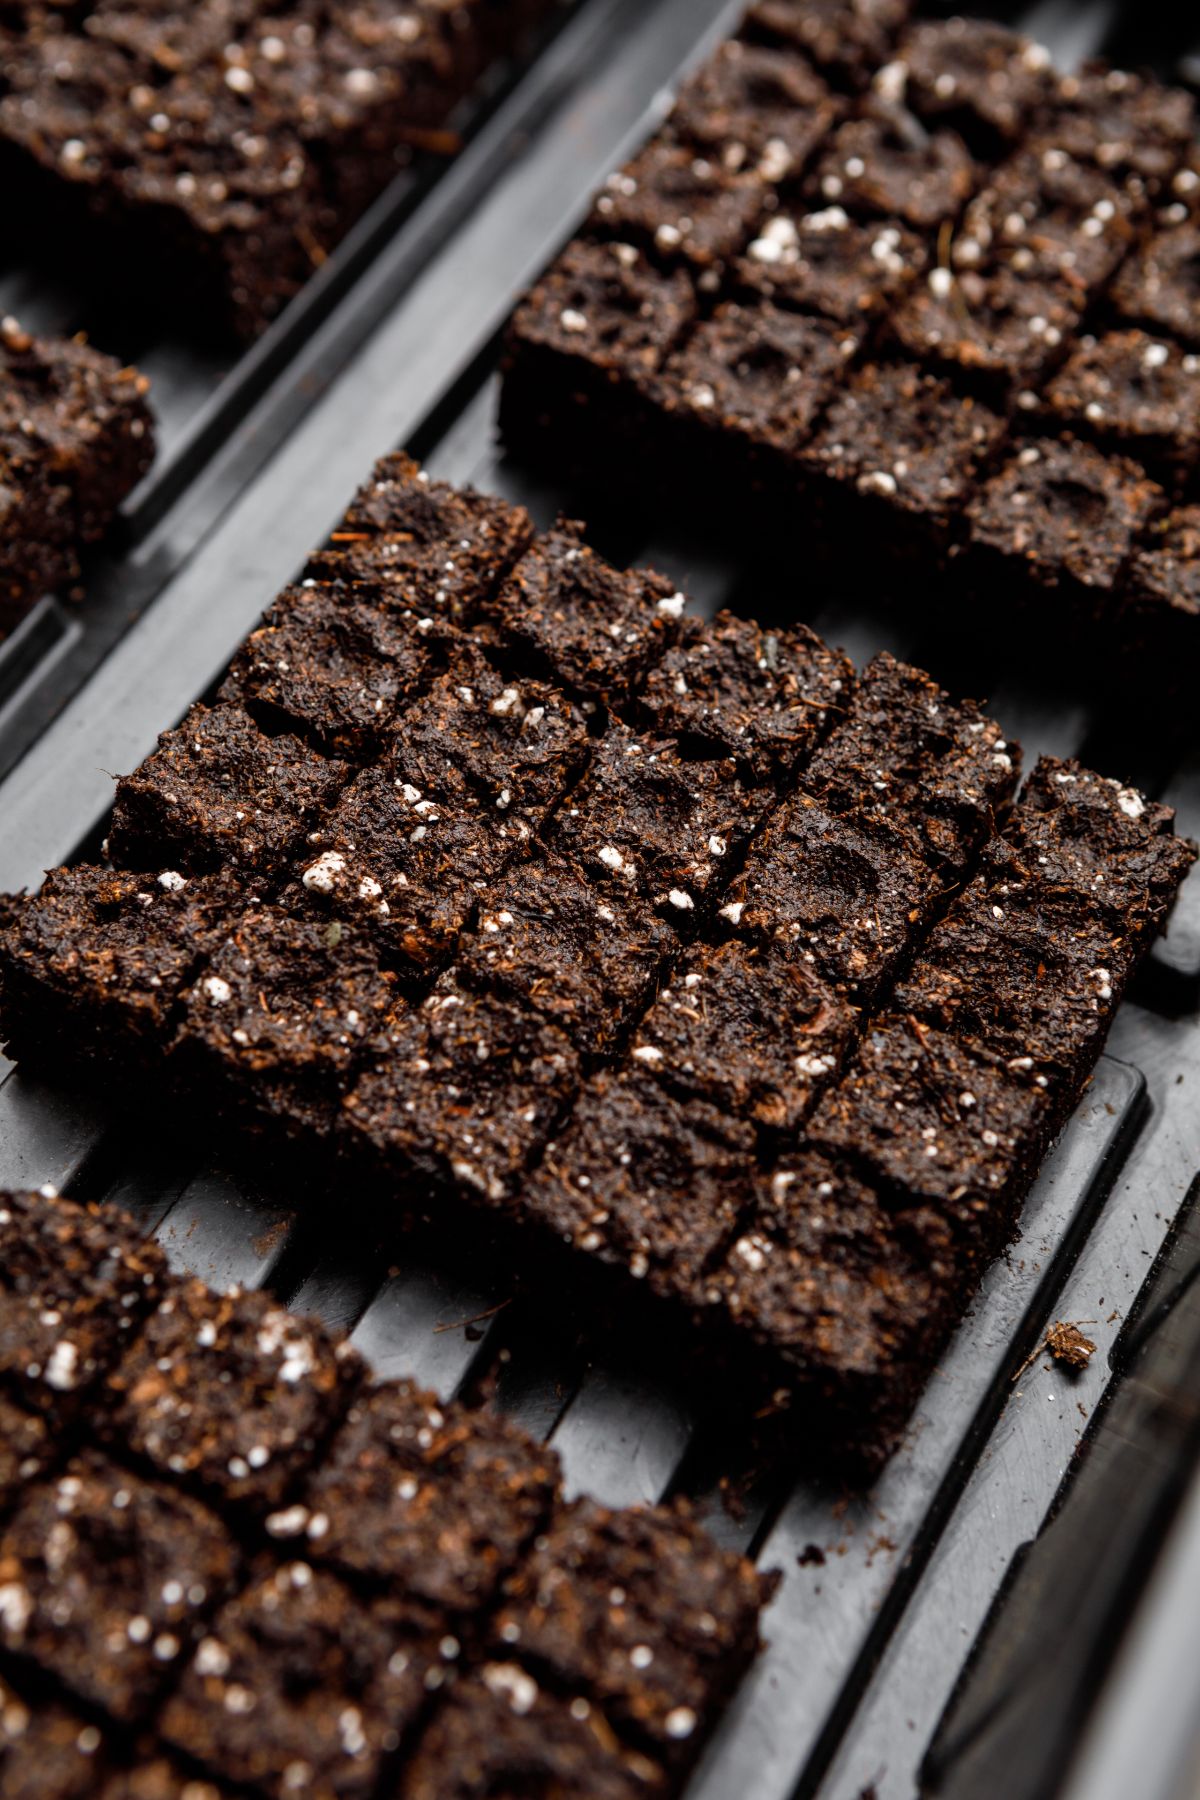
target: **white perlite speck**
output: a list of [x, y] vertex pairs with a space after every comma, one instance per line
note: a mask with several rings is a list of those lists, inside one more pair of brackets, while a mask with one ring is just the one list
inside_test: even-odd
[[76, 1346], [67, 1340], [61, 1340], [55, 1346], [47, 1362], [44, 1377], [46, 1384], [57, 1391], [71, 1391], [77, 1379], [78, 1353]]
[[230, 986], [223, 978], [216, 976], [208, 976], [202, 983], [202, 990], [211, 1005], [218, 1006], [226, 1003], [232, 998], [232, 990]]
[[807, 229], [816, 232], [843, 231], [849, 228], [850, 222], [849, 216], [841, 206], [830, 206], [807, 215], [803, 222]]
[[484, 1666], [482, 1676], [484, 1683], [494, 1695], [506, 1699], [513, 1712], [519, 1715], [528, 1714], [538, 1698], [539, 1691], [536, 1681], [518, 1666], [510, 1663], [489, 1663]]
[[32, 1603], [26, 1588], [16, 1583], [0, 1585], [0, 1623], [11, 1636], [18, 1638], [23, 1634], [32, 1609]]
[[336, 884], [336, 879], [345, 870], [346, 860], [341, 853], [332, 850], [324, 853], [305, 871], [302, 877], [303, 885], [309, 890], [327, 894], [332, 893]]
[[906, 91], [908, 75], [908, 66], [904, 61], [896, 60], [885, 65], [879, 70], [874, 79], [875, 91], [884, 102], [891, 105], [897, 105], [903, 103]]
[[355, 1757], [361, 1755], [366, 1746], [367, 1741], [362, 1726], [362, 1715], [358, 1708], [351, 1706], [344, 1707], [339, 1716], [339, 1730], [343, 1749], [348, 1756]]
[[735, 1252], [743, 1263], [754, 1272], [760, 1271], [765, 1265], [769, 1248], [765, 1239], [755, 1235], [749, 1235], [738, 1240], [734, 1247]]
[[1107, 968], [1098, 967], [1089, 971], [1088, 978], [1095, 986], [1097, 997], [1102, 1000], [1112, 999], [1113, 991], [1111, 973]]
[[754, 261], [770, 265], [779, 263], [789, 254], [794, 255], [798, 239], [795, 225], [789, 218], [775, 218], [768, 223], [761, 236], [749, 246], [749, 255]]
[[308, 1509], [298, 1504], [269, 1516], [266, 1521], [266, 1528], [269, 1535], [276, 1538], [286, 1538], [298, 1535], [303, 1531], [308, 1521]]

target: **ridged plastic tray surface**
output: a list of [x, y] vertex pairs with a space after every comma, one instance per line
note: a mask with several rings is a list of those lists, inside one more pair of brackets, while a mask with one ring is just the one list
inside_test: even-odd
[[[0, 1185], [53, 1184], [130, 1208], [181, 1267], [217, 1284], [267, 1285], [292, 1304], [347, 1327], [382, 1375], [411, 1374], [448, 1394], [491, 1377], [499, 1403], [562, 1452], [570, 1487], [619, 1503], [691, 1492], [719, 1536], [785, 1574], [765, 1627], [769, 1645], [734, 1704], [690, 1790], [695, 1799], [909, 1800], [925, 1753], [1017, 1549], [1041, 1530], [1090, 1418], [1115, 1381], [1108, 1355], [1162, 1248], [1200, 1162], [1200, 887], [1193, 881], [1166, 944], [1117, 1022], [1106, 1059], [1028, 1199], [1019, 1238], [992, 1271], [924, 1397], [901, 1450], [869, 1493], [833, 1491], [814, 1469], [754, 1466], [727, 1429], [683, 1406], [651, 1344], [595, 1342], [407, 1252], [401, 1240], [379, 1252], [294, 1205], [288, 1191], [251, 1191], [206, 1152], [203, 1118], [191, 1144], [164, 1140], [115, 1093], [112, 1107], [8, 1073], [0, 1086]], [[663, 108], [663, 93], [739, 12], [724, 0], [578, 0], [532, 58], [475, 111], [464, 155], [446, 172], [408, 177], [346, 247], [338, 267], [244, 362], [228, 370], [181, 344], [118, 344], [148, 367], [165, 428], [164, 460], [130, 508], [123, 539], [95, 570], [88, 608], [69, 614], [49, 599], [0, 650], [0, 889], [21, 887], [102, 837], [115, 771], [131, 768], [210, 683], [246, 630], [338, 514], [375, 456], [404, 443], [436, 474], [524, 501], [544, 524], [560, 509], [585, 518], [608, 554], [664, 567], [708, 610], [727, 603], [763, 617], [803, 617], [861, 661], [885, 647], [930, 668], [955, 691], [979, 693], [1027, 753], [1077, 754], [1145, 785], [1180, 807], [1182, 829], [1200, 831], [1200, 749], [1177, 731], [1131, 732], [1070, 685], [1070, 671], [1041, 671], [1017, 650], [1008, 668], [974, 667], [969, 649], [932, 640], [900, 591], [871, 606], [807, 586], [802, 558], [790, 569], [624, 508], [614, 517], [601, 496], [562, 492], [511, 463], [494, 441], [497, 338], [514, 300], [580, 220], [593, 189]], [[1020, 19], [1067, 62], [1102, 46], [1136, 62], [1139, 22], [1110, 8], [1047, 5]], [[80, 295], [16, 269], [0, 276], [0, 310], [21, 312], [33, 326], [89, 324]], [[1085, 1320], [1100, 1352], [1075, 1380], [1030, 1354], [1054, 1318]], [[1190, 48], [1183, 43], [1148, 46], [1168, 58]], [[954, 1792], [953, 1753], [938, 1778]]]

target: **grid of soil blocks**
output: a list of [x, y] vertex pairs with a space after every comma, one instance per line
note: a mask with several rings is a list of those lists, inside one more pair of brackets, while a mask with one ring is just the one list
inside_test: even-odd
[[[1020, 751], [973, 702], [953, 702], [929, 677], [882, 654], [862, 673], [805, 628], [769, 632], [731, 613], [703, 622], [661, 576], [607, 566], [568, 522], [538, 538], [519, 509], [431, 482], [399, 454], [381, 464], [332, 539], [241, 648], [211, 704], [199, 705], [118, 788], [105, 864], [55, 870], [37, 895], [6, 901], [0, 937], [0, 1024], [10, 1053], [29, 1067], [178, 1094], [275, 1160], [290, 1153], [466, 1245], [501, 1239], [514, 1269], [547, 1291], [587, 1284], [687, 1321], [696, 1350], [805, 1417], [814, 1436], [866, 1461], [887, 1452], [988, 1261], [1006, 1241], [1047, 1146], [1079, 1100], [1120, 999], [1196, 855], [1163, 808], [1074, 764], [1042, 761], [1019, 792]], [[247, 1469], [228, 1492], [240, 1501], [269, 1480]], [[155, 1420], [144, 1399], [135, 1408], [151, 1461]]]
[[345, 1338], [257, 1293], [220, 1293], [169, 1273], [161, 1253], [118, 1211], [81, 1208], [47, 1191], [0, 1195], [0, 1790], [13, 1800], [229, 1800], [254, 1794], [272, 1800], [391, 1800], [504, 1791], [664, 1797], [678, 1791], [729, 1695], [758, 1649], [758, 1616], [775, 1583], [709, 1540], [683, 1503], [620, 1513], [563, 1497], [556, 1455], [492, 1413], [441, 1401], [406, 1382], [375, 1383]]
[[450, 115], [495, 61], [516, 49], [526, 29], [549, 10], [548, 0], [416, 0], [407, 5], [337, 0], [319, 7], [300, 0], [196, 0], [196, 4], [131, 7], [123, 0], [0, 6], [0, 168], [8, 204], [26, 210], [42, 234], [69, 242], [81, 225], [98, 224], [97, 250], [164, 301], [242, 339], [253, 339], [281, 310], [420, 147], [445, 156], [458, 146]]
[[804, 534], [805, 555], [889, 593], [900, 555], [912, 559], [925, 598], [939, 574], [962, 590], [1074, 625], [1098, 620], [1150, 645], [1197, 648], [1194, 540], [1200, 473], [1200, 141], [1190, 96], [1098, 64], [1062, 78], [1039, 48], [996, 23], [955, 19], [904, 24], [905, 7], [813, 7], [759, 3], [685, 86], [659, 134], [605, 185], [579, 234], [518, 308], [508, 339], [501, 425], [516, 451], [695, 507], [711, 498], [716, 517]]
[[146, 378], [78, 340], [35, 338], [11, 318], [0, 319], [0, 631], [43, 594], [72, 588], [79, 576], [81, 551], [104, 536], [121, 503], [152, 463], [154, 444]]

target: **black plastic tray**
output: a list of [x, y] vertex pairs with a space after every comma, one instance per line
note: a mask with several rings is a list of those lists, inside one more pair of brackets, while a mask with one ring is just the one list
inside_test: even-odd
[[[993, 1272], [929, 1387], [904, 1446], [870, 1494], [850, 1495], [795, 1476], [743, 1467], [736, 1443], [684, 1407], [648, 1347], [594, 1343], [394, 1245], [395, 1268], [381, 1284], [376, 1252], [301, 1211], [288, 1191], [252, 1192], [187, 1143], [160, 1141], [127, 1113], [10, 1075], [0, 1088], [0, 1184], [52, 1183], [130, 1206], [183, 1266], [216, 1283], [260, 1284], [347, 1327], [383, 1373], [413, 1373], [447, 1393], [495, 1377], [500, 1403], [562, 1451], [570, 1485], [619, 1503], [684, 1490], [699, 1499], [714, 1530], [786, 1576], [765, 1624], [770, 1644], [731, 1710], [690, 1790], [694, 1798], [909, 1800], [946, 1703], [988, 1714], [1002, 1630], [994, 1622], [963, 1685], [968, 1650], [996, 1606], [1015, 1552], [1043, 1528], [1090, 1418], [1117, 1383], [1108, 1356], [1167, 1240], [1200, 1161], [1199, 892], [1188, 893], [1165, 951], [1117, 1022], [1108, 1056], [1028, 1201], [1019, 1238]], [[496, 342], [514, 298], [576, 224], [594, 187], [661, 106], [664, 87], [738, 14], [737, 0], [583, 0], [419, 206], [259, 388], [199, 432], [204, 448], [162, 503], [142, 495], [152, 523], [100, 572], [101, 628], [81, 614], [82, 648], [42, 647], [36, 615], [4, 649], [8, 663], [23, 655], [26, 687], [0, 720], [0, 749], [15, 766], [0, 788], [0, 889], [29, 884], [102, 834], [115, 771], [132, 767], [210, 682], [258, 614], [336, 517], [374, 457], [403, 442], [439, 474], [523, 499], [544, 522], [560, 509], [581, 514], [609, 553], [665, 566], [704, 604], [803, 615], [861, 659], [884, 645], [927, 665], [959, 689], [982, 692], [1027, 751], [1081, 752], [1168, 795], [1200, 827], [1200, 761], [1178, 743], [1130, 737], [1068, 679], [1035, 678], [1022, 661], [980, 672], [884, 594], [875, 608], [806, 587], [803, 570], [761, 564], [591, 495], [563, 492], [512, 463], [494, 444]], [[1101, 1352], [1077, 1380], [1027, 1357], [1055, 1316], [1087, 1321]], [[1047, 5], [1033, 24], [1064, 55], [1098, 48], [1112, 9]], [[976, 1771], [954, 1754], [953, 1712], [938, 1737], [940, 1793]], [[1185, 1283], [1174, 1314], [1186, 1322], [1200, 1289]], [[1184, 1482], [1184, 1444], [1169, 1450]]]

